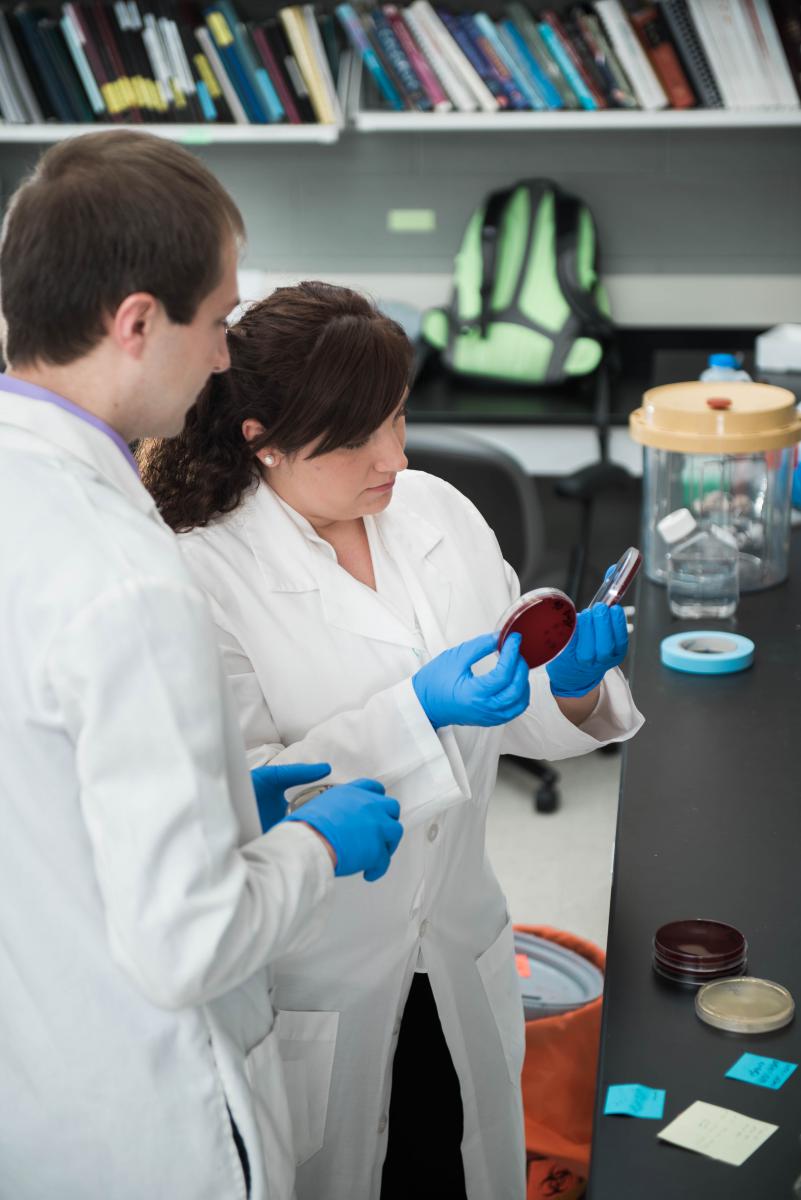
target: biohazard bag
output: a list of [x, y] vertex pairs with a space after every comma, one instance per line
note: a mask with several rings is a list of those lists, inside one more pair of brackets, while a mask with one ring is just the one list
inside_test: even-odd
[[452, 373], [475, 380], [530, 385], [560, 383], [595, 371], [615, 333], [606, 296], [598, 279], [596, 229], [591, 215], [584, 203], [546, 179], [533, 179], [493, 193], [471, 217], [455, 262], [453, 291], [449, 307], [429, 310], [423, 316], [422, 339], [441, 352], [442, 362]]

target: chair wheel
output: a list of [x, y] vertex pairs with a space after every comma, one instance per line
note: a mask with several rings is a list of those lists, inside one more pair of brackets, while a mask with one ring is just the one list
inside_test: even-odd
[[555, 788], [546, 785], [539, 788], [535, 794], [535, 803], [536, 811], [540, 813], [551, 813], [557, 810], [559, 802], [559, 793]]

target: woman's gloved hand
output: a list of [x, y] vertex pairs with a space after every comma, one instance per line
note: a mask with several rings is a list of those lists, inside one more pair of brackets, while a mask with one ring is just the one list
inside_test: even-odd
[[266, 765], [251, 770], [251, 777], [255, 792], [262, 832], [266, 832], [286, 816], [287, 803], [284, 793], [288, 788], [306, 783], [312, 783], [330, 774], [331, 768], [328, 763], [309, 764], [301, 763], [272, 766]]
[[360, 779], [347, 784], [335, 786], [315, 797], [289, 815], [285, 820], [305, 822], [318, 832], [331, 846], [336, 857], [335, 876], [345, 876], [363, 872], [366, 881], [375, 881], [384, 875], [403, 834], [403, 828], [399, 820], [400, 806], [396, 799], [385, 796], [382, 783], [369, 779]]
[[625, 614], [619, 605], [597, 604], [578, 613], [577, 624], [570, 642], [558, 656], [546, 665], [553, 695], [564, 697], [579, 697], [587, 694], [599, 685], [607, 671], [620, 664], [626, 656], [628, 645], [628, 634]]
[[507, 723], [522, 713], [530, 702], [529, 667], [518, 651], [522, 638], [514, 633], [506, 639], [494, 669], [484, 675], [474, 675], [471, 667], [497, 649], [497, 634], [485, 634], [443, 652], [420, 669], [411, 679], [419, 701], [434, 730], [451, 724], [489, 727]]

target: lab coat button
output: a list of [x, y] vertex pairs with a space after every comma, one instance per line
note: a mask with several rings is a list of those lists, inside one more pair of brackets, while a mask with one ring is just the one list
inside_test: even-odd
[[392, 1030], [392, 1036], [396, 1037], [399, 1035], [401, 1027], [401, 1022], [399, 1018], [396, 1022]]
[[388, 1123], [388, 1119], [386, 1115], [382, 1115], [378, 1123], [378, 1130], [379, 1134], [383, 1134], [387, 1127]]
[[431, 843], [438, 837], [439, 827], [437, 823], [433, 823], [428, 829], [427, 834], [428, 839]]
[[424, 919], [421, 923], [419, 927], [419, 935], [421, 938], [425, 936], [427, 932], [429, 927], [429, 923], [427, 919]]

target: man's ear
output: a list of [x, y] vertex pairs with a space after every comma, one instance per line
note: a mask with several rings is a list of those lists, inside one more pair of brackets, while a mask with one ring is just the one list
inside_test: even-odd
[[157, 322], [163, 314], [162, 305], [152, 294], [141, 292], [126, 296], [108, 322], [107, 332], [119, 349], [137, 359], [141, 357]]

